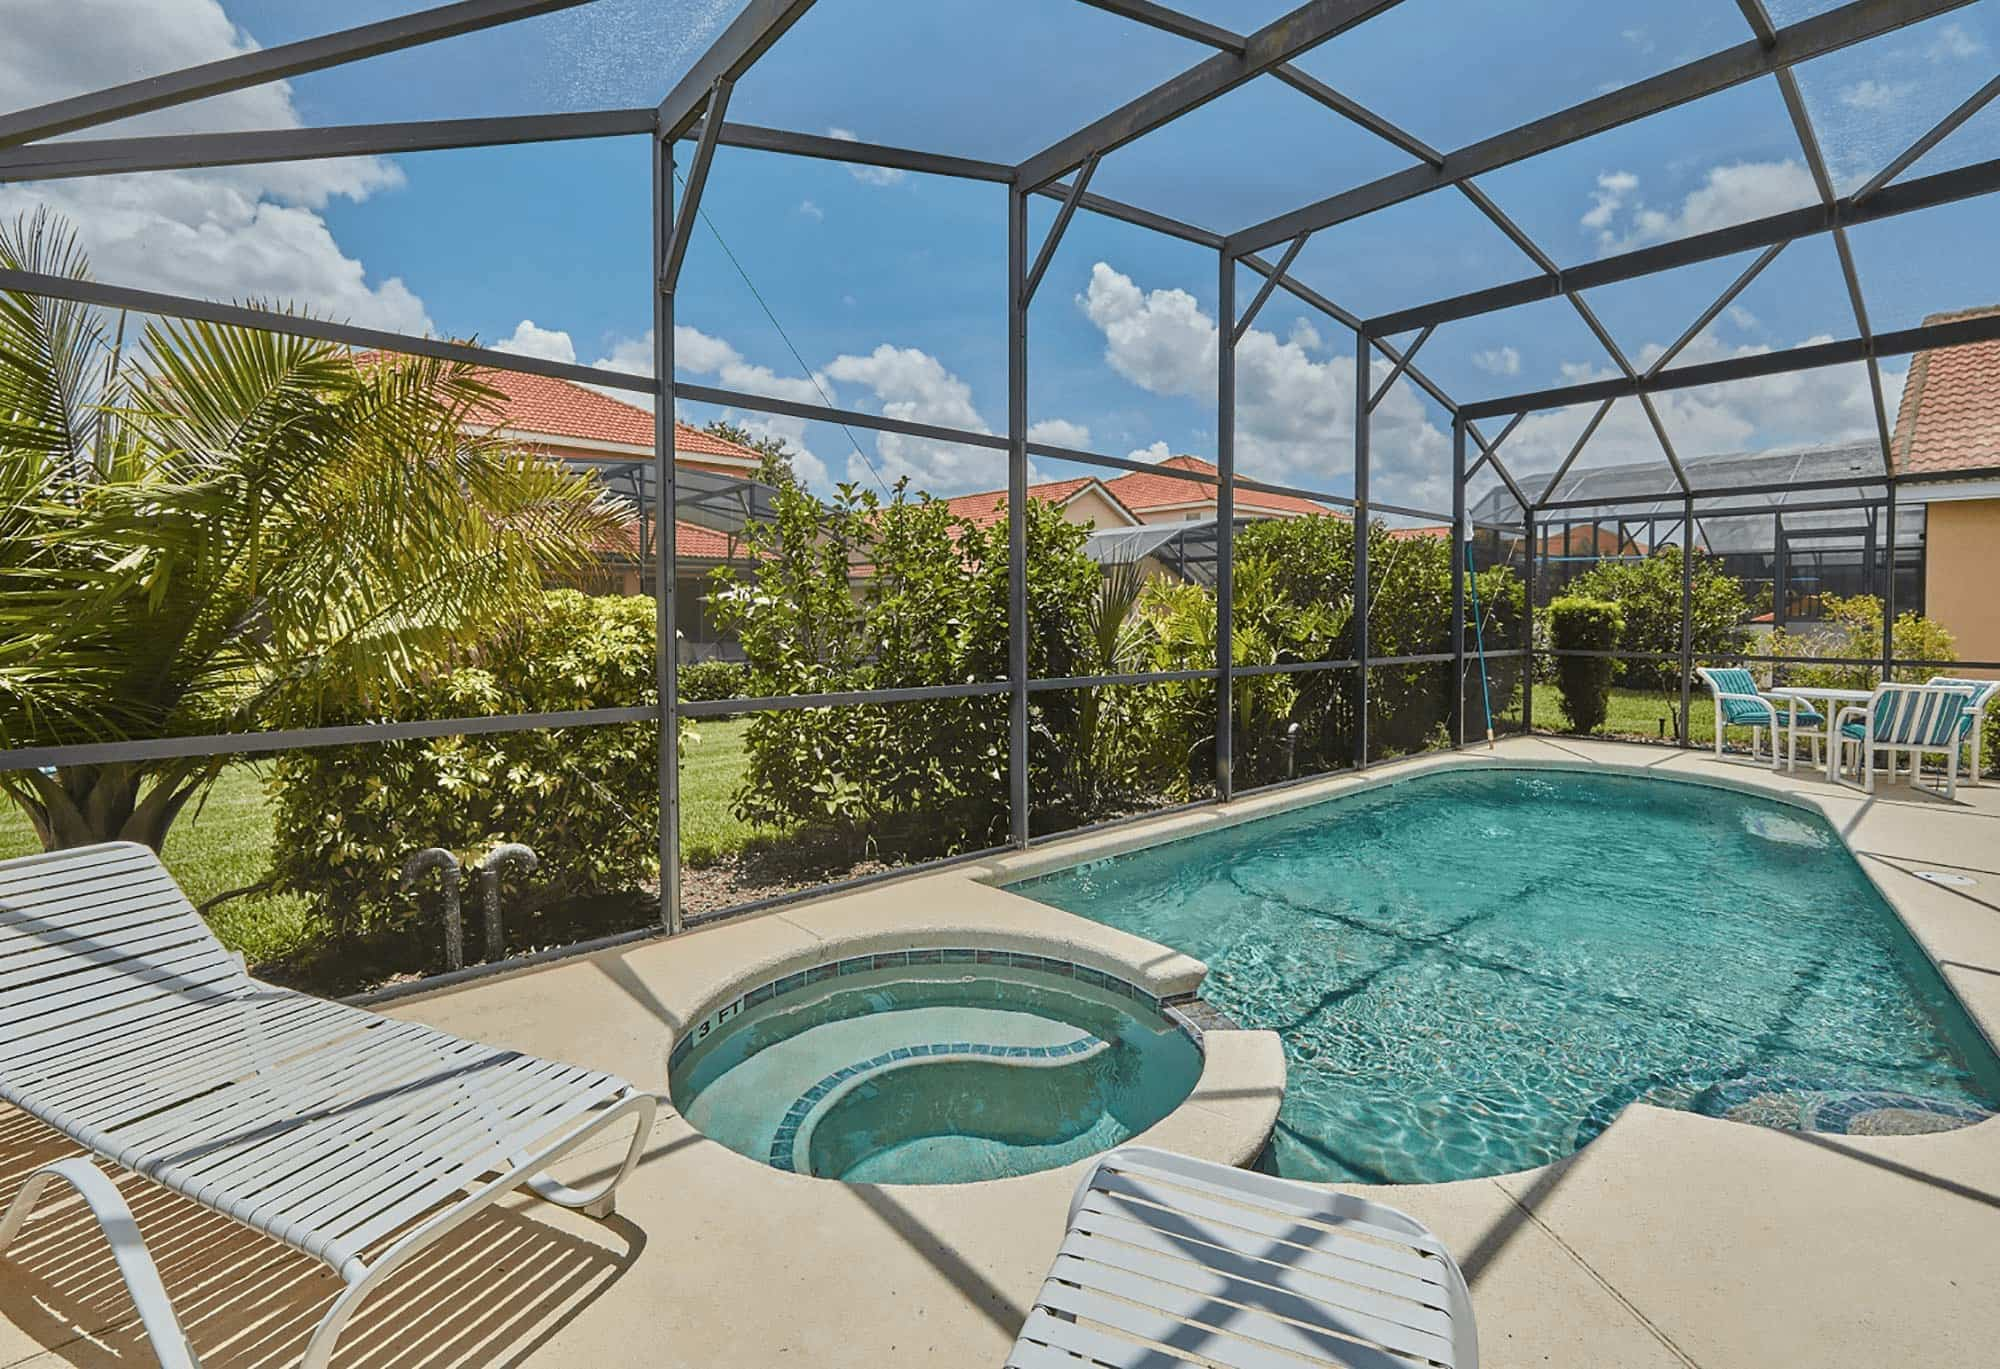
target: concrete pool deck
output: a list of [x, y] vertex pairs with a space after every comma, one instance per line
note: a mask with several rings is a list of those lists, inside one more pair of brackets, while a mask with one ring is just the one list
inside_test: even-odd
[[[1980, 1364], [2000, 1356], [2000, 1120], [1942, 1135], [1890, 1138], [1806, 1136], [1637, 1106], [1576, 1157], [1520, 1176], [1365, 1191], [1428, 1222], [1466, 1266], [1487, 1366]], [[643, 1162], [621, 1194], [619, 1217], [602, 1225], [532, 1200], [512, 1202], [469, 1224], [390, 1280], [343, 1340], [335, 1365], [728, 1366], [998, 1365], [1058, 1244], [1078, 1167], [980, 1185], [930, 1188], [848, 1186], [779, 1172], [707, 1141], [665, 1108]], [[1840, 832], [1990, 1038], [2000, 1038], [2000, 785], [1961, 789], [1955, 804], [1895, 786], [1864, 796], [1807, 769], [1779, 774], [1705, 753], [1560, 738], [1519, 738], [1487, 750], [1421, 758], [870, 888], [405, 1000], [390, 1010], [464, 1035], [619, 1072], [644, 1088], [663, 1089], [671, 1036], [742, 984], [855, 951], [915, 945], [1001, 944], [1137, 974], [1158, 993], [1190, 987], [1200, 967], [1171, 952], [981, 883], [1109, 853], [1454, 764], [1527, 764], [1634, 769], [1743, 787], [1818, 808]], [[335, 1285], [317, 1266], [133, 1179], [123, 1182], [196, 1348], [209, 1368], [292, 1364]], [[136, 1318], [96, 1227], [74, 1202], [50, 1204], [0, 1265], [0, 1369], [151, 1364]], [[1230, 1159], [1267, 1131], [1282, 1089], [1282, 1061], [1268, 1033], [1210, 1032], [1205, 1075], [1190, 1101], [1143, 1137], [1149, 1143]], [[0, 1203], [33, 1165], [72, 1148], [17, 1114], [0, 1111]], [[1918, 870], [1967, 875], [1977, 883], [1953, 888], [1918, 879]], [[620, 1141], [611, 1137], [580, 1165], [604, 1164]]]

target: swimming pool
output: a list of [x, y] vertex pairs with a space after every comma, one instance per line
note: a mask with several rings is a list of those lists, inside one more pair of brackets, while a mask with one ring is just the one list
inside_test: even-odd
[[1484, 767], [1439, 771], [1272, 817], [1017, 883], [1013, 891], [1166, 944], [1209, 963], [1203, 996], [1244, 1025], [1278, 1031], [1286, 1048], [1288, 1081], [1273, 1148], [1281, 1174], [1363, 1182], [1431, 1182], [1513, 1172], [1571, 1154], [1634, 1100], [1780, 1127], [1859, 1132], [1915, 1131], [1967, 1124], [2000, 1105], [2000, 1062], [1834, 832], [1814, 813], [1717, 788], [1657, 779]]
[[1195, 1028], [1142, 990], [1095, 969], [1036, 954], [981, 949], [937, 948], [855, 956], [800, 971], [742, 992], [684, 1032], [670, 1056], [669, 1087], [674, 1104], [696, 1129], [736, 1151], [783, 1170], [852, 1182], [938, 1184], [1001, 1178], [1059, 1166], [1113, 1147], [1155, 1123], [1187, 1097], [1200, 1075], [1202, 1059]]

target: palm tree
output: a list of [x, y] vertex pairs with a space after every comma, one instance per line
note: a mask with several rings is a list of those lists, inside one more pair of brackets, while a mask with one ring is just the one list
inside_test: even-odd
[[[151, 321], [128, 347], [124, 322], [77, 303], [0, 292], [0, 747], [263, 730], [392, 713], [398, 688], [434, 669], [528, 604], [548, 577], [580, 569], [619, 513], [596, 483], [484, 434], [499, 396], [462, 362], [354, 354], [328, 343], [206, 323]], [[159, 847], [176, 816], [221, 770], [221, 758], [173, 758], [0, 773], [0, 789], [23, 808], [48, 849], [119, 838]], [[0, 267], [82, 279], [89, 266], [63, 220], [41, 213], [0, 228]]]

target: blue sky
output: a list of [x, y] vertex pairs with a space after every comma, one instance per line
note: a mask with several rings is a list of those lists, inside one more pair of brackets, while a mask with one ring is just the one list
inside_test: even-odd
[[[647, 150], [640, 139], [0, 189], [0, 213], [49, 202], [77, 219], [106, 279], [217, 297], [278, 298], [359, 322], [469, 336], [543, 354], [632, 366], [649, 358]], [[724, 150], [710, 183], [706, 211], [806, 363], [803, 369], [706, 227], [697, 236], [679, 299], [683, 375], [707, 382], [988, 429], [1005, 422], [1004, 195], [1000, 188]], [[737, 89], [731, 119], [1017, 161], [1206, 54], [1204, 49], [1065, 0], [823, 0]], [[1408, 0], [1302, 59], [1301, 67], [1445, 150], [1747, 38], [1732, 0], [1549, 0], [1510, 6]], [[1051, 440], [1117, 454], [1213, 451], [1213, 255], [1085, 214], [1066, 237], [1033, 310], [1031, 416]], [[579, 10], [133, 121], [145, 129], [287, 126], [652, 105], [734, 11], [735, 0], [600, 0]], [[1572, 262], [1796, 206], [1814, 194], [1775, 83], [1766, 79], [1481, 178], [1485, 190], [1558, 261]], [[1219, 230], [1234, 229], [1410, 164], [1406, 155], [1267, 78], [1106, 158], [1094, 187]], [[418, 0], [68, 0], [49, 4], [0, 62], [0, 106], [15, 107], [153, 71], [419, 8]], [[1982, 2], [1798, 70], [1836, 179], [1855, 185], [1995, 73], [2000, 0]], [[1278, 296], [1260, 317], [1239, 358], [1239, 459], [1247, 472], [1337, 493], [1351, 489], [1352, 335]], [[1530, 263], [1459, 195], [1442, 192], [1319, 234], [1298, 261], [1300, 278], [1366, 315], [1530, 274]], [[1875, 327], [1909, 326], [1930, 311], [2000, 302], [1985, 208], [1974, 203], [1857, 229], [1852, 241]], [[1858, 367], [1668, 396], [1661, 409], [1682, 455], [1868, 436], [1874, 425], [1864, 370]], [[1454, 395], [1468, 400], [1610, 372], [1610, 362], [1567, 303], [1553, 301], [1439, 329], [1420, 361]], [[1686, 355], [1690, 361], [1852, 334], [1855, 325], [1829, 239], [1797, 242]], [[780, 420], [759, 420], [804, 448], [815, 480], [907, 473], [940, 493], [1002, 484], [996, 455], [856, 433]], [[1636, 364], [1672, 340], [1746, 262], [1736, 259], [1593, 292], [1590, 302]], [[1402, 385], [1376, 414], [1377, 495], [1435, 505], [1448, 498], [1448, 424], [1442, 410]], [[1515, 470], [1547, 469], [1566, 450], [1583, 414], [1535, 415], [1508, 444]], [[1629, 403], [1593, 439], [1587, 463], [1652, 459], [1659, 447]], [[1911, 174], [2000, 155], [2000, 112], [1985, 110]], [[1277, 16], [1284, 0], [1211, 0], [1180, 7], [1242, 31]], [[1769, 6], [1780, 24], [1830, 5], [1795, 0]], [[1901, 363], [1885, 375], [1893, 412]]]

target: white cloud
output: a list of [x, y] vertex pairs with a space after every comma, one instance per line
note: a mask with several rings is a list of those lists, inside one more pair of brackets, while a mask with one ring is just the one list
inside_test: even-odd
[[1069, 420], [1057, 418], [1038, 421], [1032, 424], [1027, 431], [1027, 440], [1081, 450], [1090, 450], [1091, 431], [1087, 426]]
[[1983, 39], [1969, 32], [1958, 22], [1946, 24], [1935, 37], [1928, 50], [1928, 55], [1933, 62], [1945, 62], [1971, 59], [1986, 52], [1986, 45]]
[[[1317, 361], [1295, 332], [1288, 340], [1253, 327], [1236, 348], [1236, 450], [1239, 469], [1246, 474], [1309, 487], [1336, 488], [1352, 471], [1353, 389], [1351, 369], [1344, 356]], [[1176, 289], [1145, 290], [1105, 262], [1098, 262], [1079, 304], [1106, 339], [1105, 359], [1115, 372], [1150, 393], [1213, 401], [1217, 362], [1216, 323], [1189, 293]], [[1448, 498], [1449, 438], [1429, 417], [1412, 387], [1400, 379], [1374, 414], [1371, 447], [1374, 488], [1384, 500], [1434, 506]], [[1164, 443], [1134, 455], [1150, 459], [1167, 453]]]
[[1472, 362], [1480, 369], [1496, 376], [1517, 376], [1521, 370], [1521, 356], [1519, 350], [1511, 346], [1503, 346], [1498, 348], [1479, 351], [1473, 354]]
[[1168, 443], [1163, 440], [1157, 440], [1145, 447], [1134, 449], [1127, 454], [1127, 459], [1154, 462], [1163, 461], [1174, 454]]
[[797, 211], [801, 216], [809, 218], [817, 222], [824, 222], [826, 217], [825, 211], [809, 198], [801, 202]]
[[[1658, 393], [1653, 400], [1679, 457], [1873, 441], [1878, 435], [1866, 368], [1858, 364]], [[1596, 405], [1584, 405], [1561, 411], [1530, 415], [1507, 441], [1501, 457], [1516, 475], [1551, 472], [1566, 456]], [[1579, 459], [1579, 468], [1664, 461], [1658, 441], [1641, 405], [1628, 398], [1617, 401]], [[1727, 345], [1706, 332], [1675, 359], [1678, 366], [1769, 352], [1765, 345]], [[1610, 376], [1609, 368], [1573, 363], [1562, 368], [1566, 384]], [[1884, 370], [1885, 400], [1892, 422], [1906, 372]], [[1632, 359], [1642, 371], [1665, 349], [1651, 342]], [[1803, 346], [1832, 339], [1812, 336], [1794, 345]]]
[[1916, 82], [1885, 82], [1869, 78], [1841, 89], [1839, 96], [1841, 103], [1853, 109], [1872, 112], [1880, 112], [1894, 108], [1919, 88]]
[[1727, 317], [1739, 330], [1750, 331], [1759, 327], [1760, 320], [1753, 312], [1739, 305], [1731, 305], [1727, 310]]
[[[951, 427], [978, 434], [991, 431], [973, 403], [970, 386], [931, 355], [917, 348], [899, 348], [885, 342], [866, 355], [838, 355], [825, 369], [828, 376], [843, 383], [860, 385], [872, 392], [878, 411], [887, 417]], [[1004, 457], [996, 451], [883, 432], [877, 436], [873, 470], [889, 483], [907, 475], [914, 487], [939, 495], [994, 488], [1004, 477]], [[858, 460], [850, 463], [850, 478], [865, 478], [867, 470]]]
[[[848, 164], [848, 169], [855, 179], [865, 184], [877, 186], [892, 186], [904, 180], [907, 173], [900, 169], [858, 164]], [[839, 127], [829, 127], [826, 132], [829, 137], [842, 141], [857, 142], [862, 141], [854, 131]]]
[[575, 363], [576, 353], [571, 335], [564, 331], [543, 329], [529, 319], [523, 319], [509, 338], [493, 344], [495, 350], [565, 363]]
[[[319, 212], [335, 197], [358, 201], [403, 183], [397, 166], [372, 157], [195, 172], [173, 172], [0, 186], [0, 217], [11, 218], [43, 204], [65, 215], [76, 227], [101, 279], [198, 297], [285, 302], [342, 320], [417, 334], [432, 329], [422, 302], [399, 278], [371, 282], [362, 263], [343, 252]], [[255, 43], [237, 30], [216, 0], [68, 0], [60, 5], [9, 6], [7, 41], [0, 45], [0, 108], [23, 108], [105, 86], [251, 50]], [[281, 81], [120, 122], [101, 131], [110, 134], [300, 127], [288, 84]]]
[[1710, 168], [1701, 185], [1684, 196], [1678, 206], [1667, 209], [1652, 208], [1639, 196], [1640, 182], [1636, 175], [1622, 171], [1599, 174], [1592, 195], [1592, 205], [1580, 218], [1581, 225], [1596, 234], [1600, 251], [1608, 254], [1651, 242], [1670, 240], [1759, 218], [1818, 202], [1818, 191], [1807, 168], [1798, 160], [1735, 163]]
[[1651, 54], [1656, 48], [1656, 44], [1648, 30], [1642, 27], [1632, 27], [1621, 30], [1621, 38], [1642, 55]]

